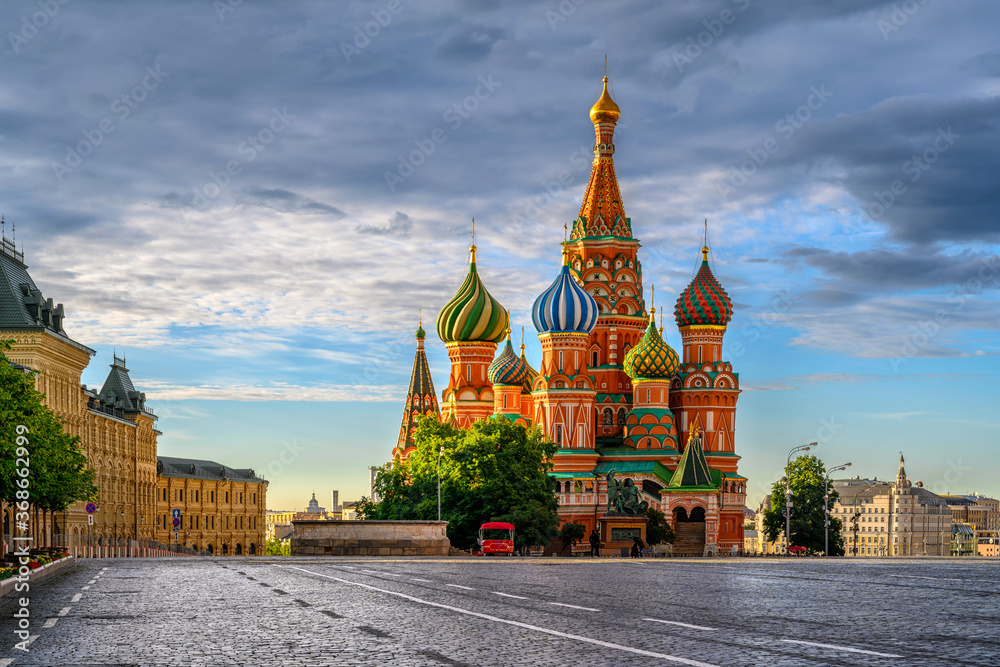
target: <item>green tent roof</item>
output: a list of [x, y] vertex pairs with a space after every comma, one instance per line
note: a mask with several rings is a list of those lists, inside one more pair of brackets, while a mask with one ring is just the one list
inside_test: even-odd
[[680, 460], [669, 485], [671, 488], [706, 487], [717, 487], [717, 483], [713, 479], [713, 475], [707, 464], [703, 450], [699, 442], [695, 441], [688, 444]]

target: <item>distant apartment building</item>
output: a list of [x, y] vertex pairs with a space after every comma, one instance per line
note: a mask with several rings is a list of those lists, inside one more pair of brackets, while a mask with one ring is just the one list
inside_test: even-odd
[[831, 511], [831, 516], [841, 519], [846, 556], [910, 556], [927, 555], [944, 556], [952, 553], [952, 512], [945, 499], [924, 488], [921, 481], [913, 485], [906, 476], [903, 457], [901, 454], [896, 480], [892, 482], [856, 478], [832, 481], [839, 496]]

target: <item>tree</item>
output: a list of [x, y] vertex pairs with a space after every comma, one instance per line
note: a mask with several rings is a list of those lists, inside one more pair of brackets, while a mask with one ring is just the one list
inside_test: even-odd
[[[97, 498], [98, 489], [94, 484], [94, 471], [86, 467], [86, 459], [79, 445], [79, 438], [66, 434], [63, 422], [44, 403], [44, 395], [36, 389], [32, 373], [26, 373], [10, 364], [4, 352], [10, 348], [10, 341], [0, 341], [0, 499], [9, 502], [18, 501], [17, 490], [24, 491], [17, 482], [16, 470], [27, 459], [29, 473], [27, 495], [29, 501], [35, 508], [50, 512], [62, 511], [77, 500], [92, 500]], [[19, 425], [26, 429], [22, 442], [26, 441], [27, 457], [17, 456]]]
[[272, 537], [265, 542], [265, 555], [270, 556], [290, 556], [290, 541], [282, 541]]
[[586, 528], [581, 524], [574, 521], [565, 523], [559, 530], [558, 537], [562, 544], [562, 548], [560, 553], [564, 553], [568, 548], [572, 554], [572, 547], [586, 536]]
[[438, 459], [441, 448], [441, 475], [442, 519], [449, 522], [447, 533], [453, 545], [467, 549], [477, 543], [479, 526], [485, 521], [506, 521], [515, 524], [515, 548], [522, 552], [528, 546], [548, 544], [558, 528], [557, 503], [554, 493], [554, 481], [547, 476], [556, 445], [544, 440], [539, 428], [526, 429], [501, 418], [479, 421], [468, 429], [460, 429], [431, 415], [420, 418], [414, 437], [416, 448], [405, 464], [398, 460], [377, 470], [374, 488], [379, 501], [363, 500], [358, 507], [359, 517], [366, 519], [437, 519]]
[[[824, 553], [824, 492], [826, 480], [824, 463], [817, 457], [805, 454], [793, 460], [787, 468], [793, 506], [790, 521], [790, 546], [804, 546], [811, 552]], [[764, 529], [767, 540], [774, 543], [785, 530], [785, 486], [777, 480], [772, 487], [770, 508], [765, 510]], [[830, 555], [843, 555], [842, 521], [831, 515], [829, 530]], [[828, 504], [832, 507], [839, 494], [831, 486]]]
[[662, 543], [672, 544], [675, 539], [675, 534], [672, 528], [669, 524], [664, 513], [652, 507], [646, 510], [647, 524], [647, 543], [651, 546]]

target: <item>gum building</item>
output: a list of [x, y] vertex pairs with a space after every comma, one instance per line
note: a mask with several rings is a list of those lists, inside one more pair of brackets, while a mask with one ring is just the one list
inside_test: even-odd
[[[417, 329], [417, 350], [400, 433], [392, 458], [405, 460], [414, 449], [412, 437], [415, 415], [433, 413], [464, 428], [482, 419], [505, 419], [539, 429], [559, 447], [553, 462], [561, 519], [594, 528], [607, 506], [606, 476], [613, 471], [618, 479], [641, 490], [642, 499], [664, 512], [681, 537], [675, 551], [700, 554], [707, 549], [742, 549], [746, 478], [739, 474], [735, 440], [736, 403], [740, 392], [738, 372], [723, 357], [723, 342], [734, 304], [712, 271], [706, 231], [698, 268], [683, 291], [671, 299], [679, 350], [671, 346], [662, 326], [657, 327], [651, 288], [648, 301], [638, 240], [616, 179], [614, 131], [622, 113], [609, 92], [605, 76], [603, 93], [589, 112], [595, 133], [592, 169], [577, 218], [571, 221], [560, 250], [552, 253], [554, 281], [534, 302], [531, 317], [542, 347], [542, 360], [537, 370], [512, 345], [508, 312], [486, 286], [485, 277], [503, 267], [482, 269], [473, 240], [465, 281], [437, 315], [436, 330], [449, 355], [450, 372], [438, 406], [425, 356], [423, 327]], [[675, 249], [677, 257], [698, 256], [696, 250]]]
[[[108, 374], [100, 389], [80, 384], [81, 375], [97, 352], [72, 338], [65, 328], [65, 307], [45, 297], [28, 272], [24, 253], [16, 251], [14, 240], [0, 234], [0, 340], [13, 340], [8, 359], [34, 373], [37, 389], [44, 394], [45, 403], [64, 423], [67, 434], [78, 436], [89, 467], [93, 469], [99, 493], [93, 527], [89, 526], [83, 501], [45, 518], [45, 526], [33, 520], [31, 524], [38, 545], [44, 535], [51, 532], [62, 545], [85, 545], [92, 539], [145, 539], [167, 541], [160, 527], [160, 488], [168, 483], [157, 456], [157, 417], [146, 405], [146, 395], [134, 386], [125, 359], [114, 355]], [[263, 508], [263, 480], [234, 478], [213, 480], [225, 494], [224, 485], [231, 482], [244, 494], [253, 486]], [[233, 511], [230, 521], [243, 521], [244, 504], [219, 504], [223, 518]], [[3, 536], [12, 536], [13, 507], [3, 505]], [[254, 533], [255, 545], [264, 544]]]

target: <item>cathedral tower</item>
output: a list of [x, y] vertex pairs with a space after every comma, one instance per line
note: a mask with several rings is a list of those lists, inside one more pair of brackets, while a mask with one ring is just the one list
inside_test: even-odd
[[740, 393], [738, 374], [733, 372], [732, 364], [722, 359], [723, 338], [733, 313], [732, 301], [713, 274], [708, 261], [709, 249], [706, 242], [702, 249], [702, 263], [693, 280], [680, 295], [675, 305], [675, 317], [682, 339], [682, 362], [671, 393], [671, 407], [681, 414], [680, 442], [687, 443], [690, 432], [696, 428], [702, 432], [702, 445], [711, 465], [725, 471], [736, 472], [736, 459], [734, 449], [736, 399]]
[[596, 430], [597, 441], [617, 444], [623, 433], [625, 416], [631, 407], [632, 388], [630, 379], [623, 371], [622, 366], [626, 353], [643, 337], [646, 321], [640, 262], [636, 255], [640, 244], [632, 235], [631, 220], [626, 217], [614, 167], [614, 129], [622, 113], [608, 92], [609, 79], [605, 76], [603, 92], [589, 112], [595, 129], [594, 162], [578, 217], [573, 224], [569, 240], [564, 244], [569, 253], [570, 265], [574, 275], [597, 302], [599, 309], [598, 321], [590, 336], [587, 348], [587, 363], [594, 379], [596, 408], [599, 425]]
[[598, 305], [594, 298], [578, 284], [570, 272], [567, 253], [564, 248], [562, 268], [556, 279], [535, 301], [532, 310], [532, 317], [542, 345], [542, 361], [539, 376], [535, 379], [533, 395], [536, 420], [545, 433], [559, 448], [586, 449], [594, 450], [594, 384], [589, 372], [587, 354], [591, 332], [596, 324], [598, 316]]
[[419, 416], [438, 413], [438, 403], [424, 348], [425, 332], [420, 322], [416, 331], [416, 351], [400, 430], [396, 446], [392, 454], [393, 461], [398, 457], [404, 461], [415, 448], [413, 437]]
[[521, 404], [524, 384], [529, 378], [529, 369], [525, 361], [514, 353], [510, 337], [510, 331], [508, 330], [506, 344], [502, 352], [487, 370], [487, 376], [493, 386], [494, 396], [494, 415], [506, 417], [516, 424], [529, 425], [530, 419], [523, 417], [524, 410]]
[[470, 248], [470, 264], [466, 278], [459, 290], [440, 312], [437, 319], [437, 333], [448, 349], [451, 368], [448, 386], [443, 392], [442, 417], [443, 421], [453, 421], [459, 427], [468, 428], [473, 422], [487, 418], [493, 413], [494, 399], [492, 385], [487, 375], [487, 370], [492, 361], [497, 344], [503, 339], [509, 325], [508, 313], [487, 291], [477, 271], [475, 243]]
[[650, 308], [649, 325], [642, 339], [625, 356], [624, 371], [633, 381], [633, 407], [626, 417], [624, 445], [636, 449], [660, 449], [664, 455], [679, 454], [674, 416], [668, 406], [671, 382], [679, 365], [679, 357], [657, 330], [654, 322], [655, 308]]

